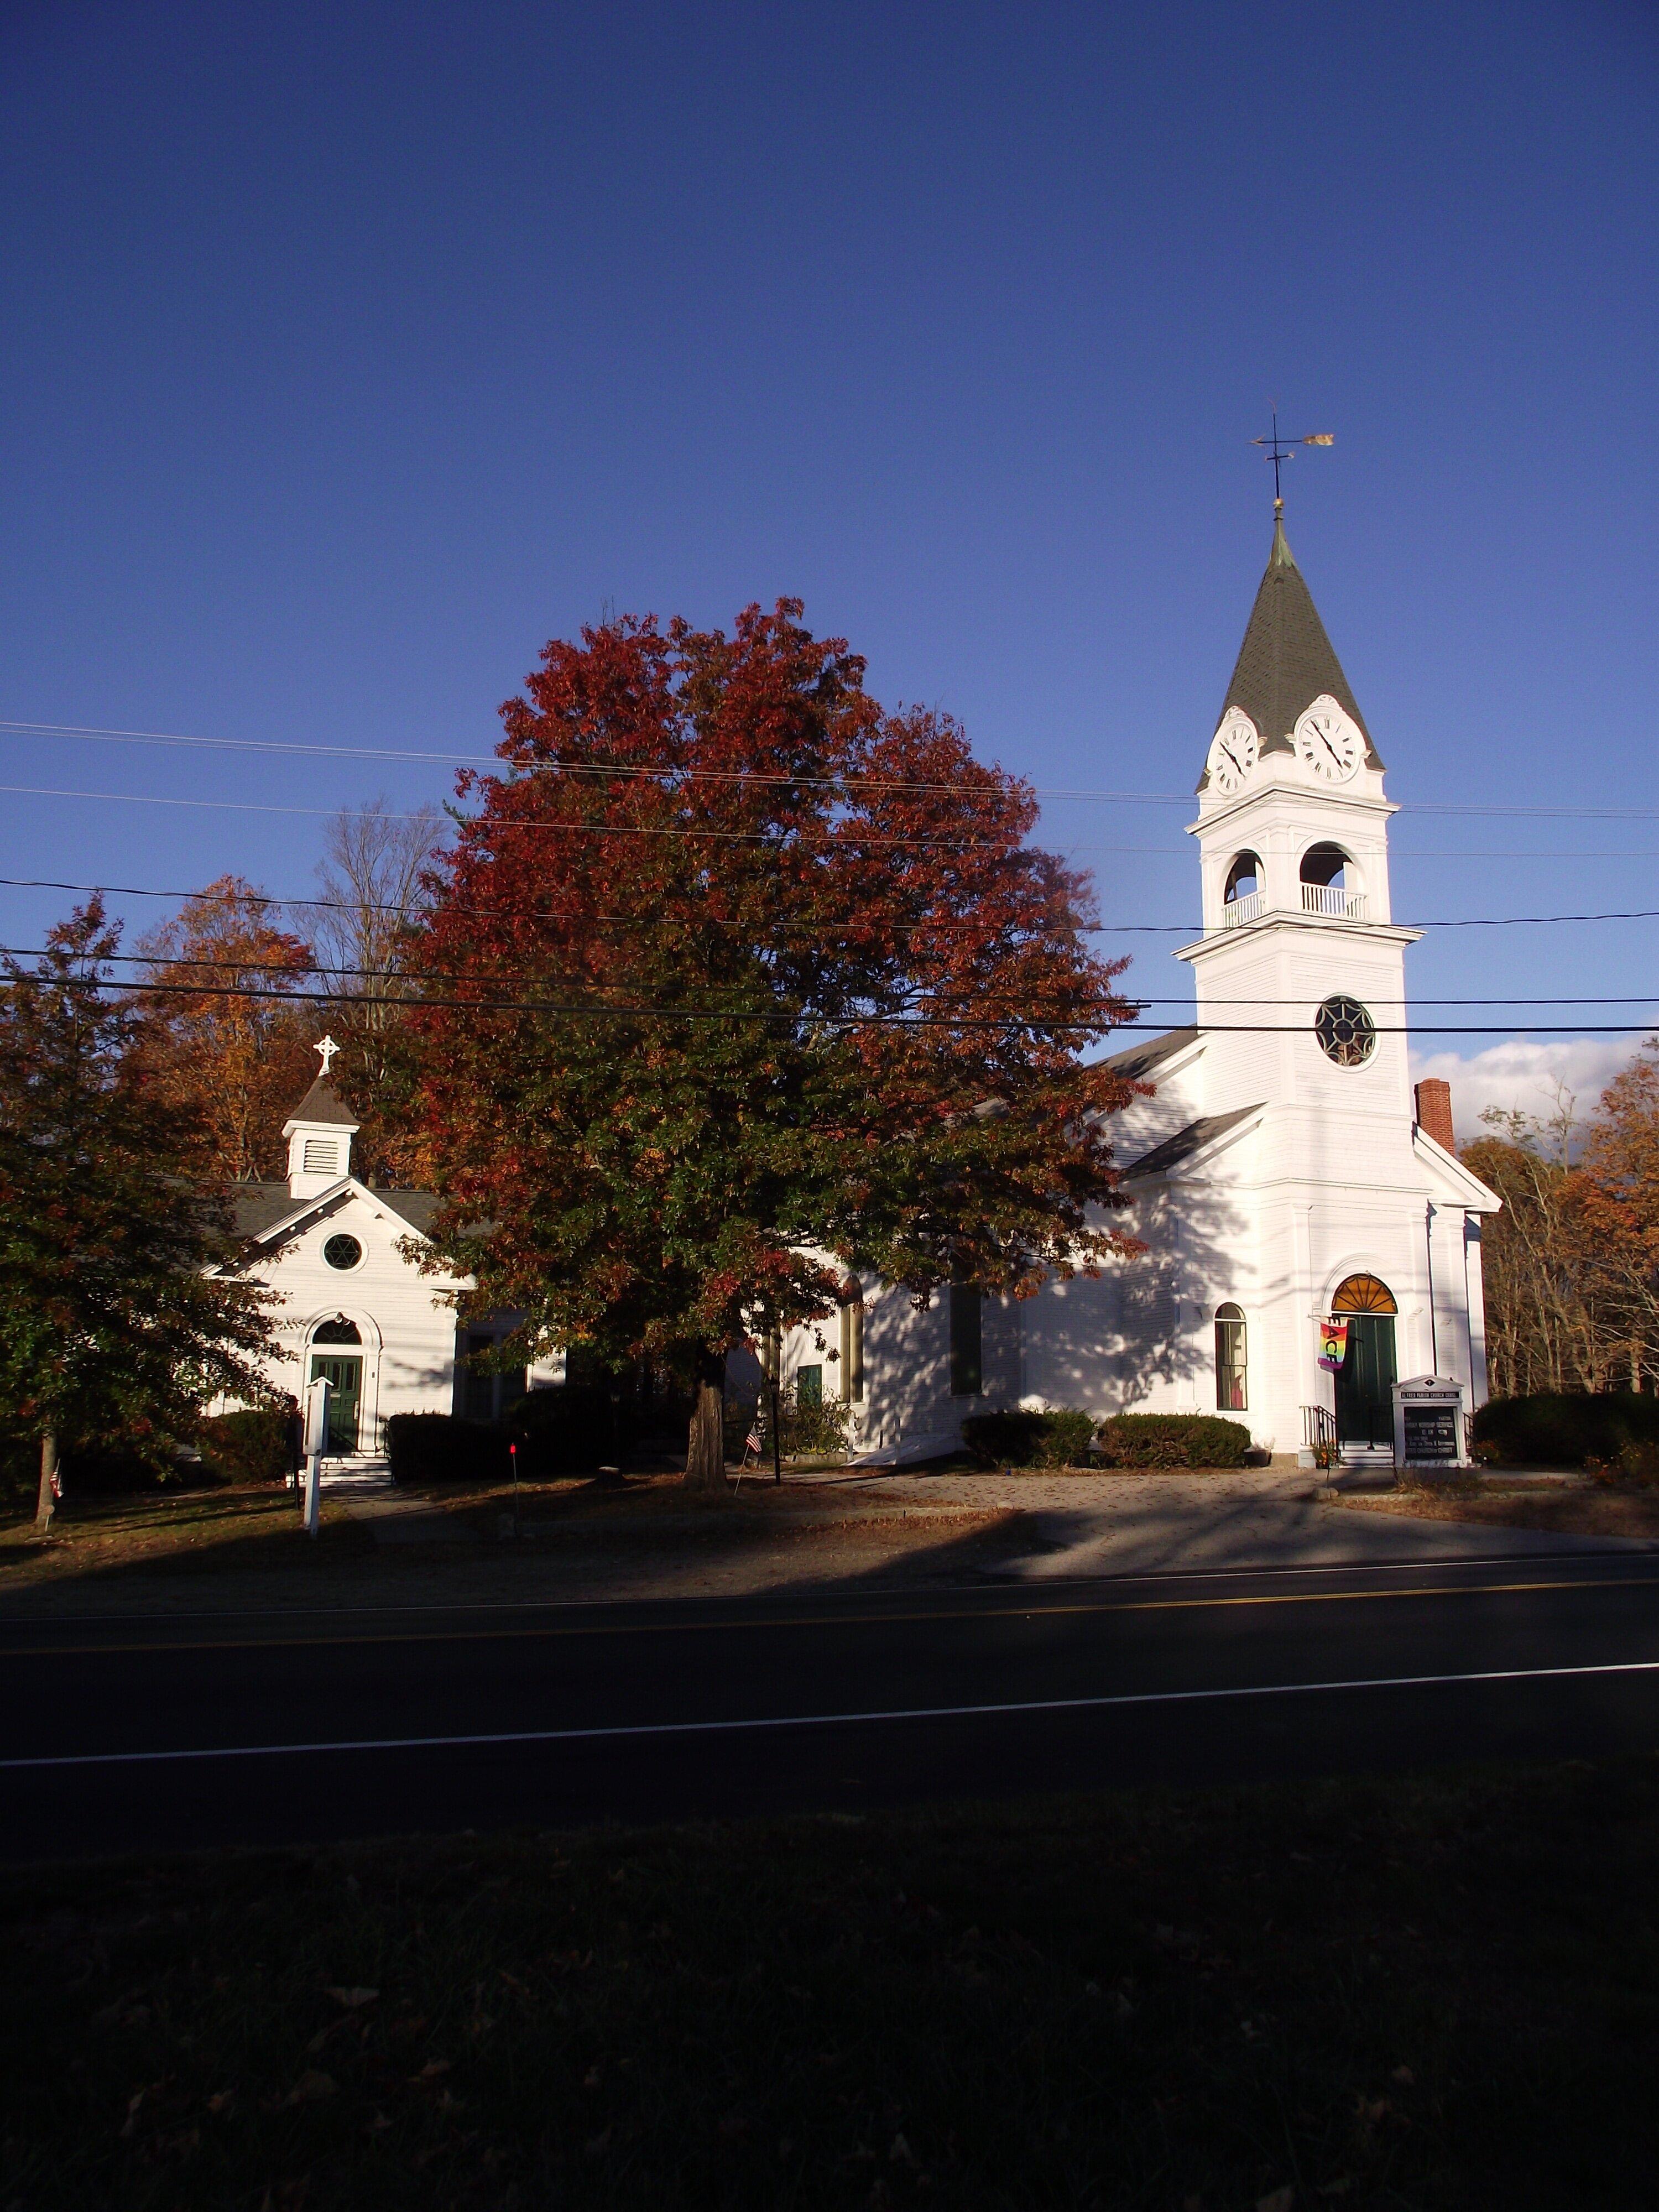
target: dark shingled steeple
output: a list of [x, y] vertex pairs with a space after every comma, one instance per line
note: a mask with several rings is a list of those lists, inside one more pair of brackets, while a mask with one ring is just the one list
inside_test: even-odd
[[[1350, 687], [1285, 538], [1281, 519], [1276, 516], [1271, 555], [1257, 594], [1222, 710], [1237, 706], [1248, 714], [1257, 728], [1261, 755], [1294, 751], [1293, 729], [1299, 716], [1322, 693], [1335, 698], [1365, 737], [1367, 766], [1379, 771], [1382, 767]], [[1201, 792], [1208, 783], [1207, 768], [1197, 787]]]
[[343, 1103], [325, 1078], [319, 1076], [313, 1083], [306, 1096], [289, 1116], [290, 1122], [337, 1126], [355, 1130], [360, 1126], [356, 1118]]

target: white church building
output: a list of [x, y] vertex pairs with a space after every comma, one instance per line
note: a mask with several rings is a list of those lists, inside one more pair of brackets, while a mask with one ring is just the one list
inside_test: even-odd
[[[1383, 765], [1276, 518], [1273, 547], [1196, 793], [1202, 933], [1176, 954], [1194, 973], [1194, 1022], [1119, 1052], [1111, 1065], [1152, 1088], [1113, 1124], [1132, 1206], [1115, 1218], [1146, 1249], [1019, 1302], [957, 1288], [919, 1314], [902, 1289], [852, 1280], [837, 1324], [791, 1330], [780, 1348], [781, 1374], [804, 1400], [844, 1399], [859, 1448], [953, 1448], [965, 1418], [995, 1407], [1085, 1407], [1092, 1412], [1222, 1412], [1247, 1425], [1259, 1449], [1307, 1460], [1334, 1439], [1346, 1459], [1392, 1456], [1396, 1379], [1449, 1377], [1471, 1410], [1486, 1398], [1480, 1222], [1500, 1201], [1455, 1158], [1447, 1086], [1409, 1082], [1404, 956], [1419, 933], [1392, 920]], [[323, 1072], [284, 1127], [290, 1151], [285, 1182], [239, 1186], [234, 1195], [249, 1271], [282, 1293], [271, 1381], [298, 1397], [318, 1374], [333, 1383], [333, 1451], [346, 1459], [378, 1455], [387, 1416], [408, 1410], [493, 1418], [528, 1384], [562, 1379], [562, 1358], [526, 1375], [499, 1376], [477, 1363], [512, 1322], [459, 1324], [450, 1296], [465, 1285], [416, 1264], [437, 1199], [369, 1186], [351, 1172], [356, 1124], [326, 1079], [332, 1044], [324, 1040]], [[1334, 1374], [1320, 1366], [1321, 1328], [1333, 1314], [1347, 1317], [1346, 1357]]]
[[[1392, 920], [1383, 766], [1276, 516], [1272, 550], [1196, 791], [1202, 934], [1176, 954], [1194, 969], [1194, 1022], [1119, 1053], [1110, 1064], [1155, 1088], [1114, 1121], [1133, 1206], [1117, 1220], [1147, 1249], [1090, 1279], [1049, 1284], [1030, 1300], [987, 1300], [960, 1288], [919, 1315], [903, 1291], [872, 1284], [842, 1315], [840, 1334], [797, 1328], [782, 1346], [783, 1371], [805, 1394], [848, 1397], [866, 1447], [959, 1435], [963, 1419], [994, 1407], [1085, 1407], [1093, 1412], [1221, 1412], [1247, 1424], [1259, 1449], [1304, 1460], [1333, 1436], [1348, 1461], [1393, 1456], [1395, 1381], [1435, 1376], [1461, 1383], [1466, 1411], [1486, 1396], [1480, 1220], [1501, 1201], [1455, 1158], [1448, 1086], [1410, 1084], [1404, 956], [1420, 933]], [[1321, 1326], [1333, 1315], [1347, 1316], [1346, 1352], [1337, 1373], [1319, 1365]]]

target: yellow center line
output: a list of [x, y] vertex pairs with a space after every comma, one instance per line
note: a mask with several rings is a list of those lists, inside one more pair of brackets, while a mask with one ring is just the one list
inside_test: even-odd
[[1639, 1577], [1587, 1577], [1492, 1583], [1427, 1585], [1344, 1591], [1312, 1591], [917, 1610], [878, 1613], [767, 1616], [760, 1619], [723, 1618], [713, 1620], [406, 1631], [306, 1637], [265, 1636], [194, 1640], [0, 1646], [0, 1659], [239, 1650], [330, 1649], [396, 1644], [538, 1640], [755, 1631], [760, 1629], [850, 1628], [924, 1623], [1217, 1610], [1555, 1592], [1583, 1589], [1637, 1588], [1659, 1586], [1659, 1574]]

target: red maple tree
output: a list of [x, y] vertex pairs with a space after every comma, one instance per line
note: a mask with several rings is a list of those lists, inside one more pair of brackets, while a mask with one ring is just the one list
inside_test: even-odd
[[506, 704], [500, 775], [463, 775], [459, 792], [475, 808], [442, 860], [413, 967], [427, 971], [417, 1107], [445, 1204], [434, 1227], [441, 1259], [475, 1278], [472, 1308], [521, 1311], [523, 1349], [586, 1345], [607, 1362], [653, 1358], [695, 1380], [687, 1483], [718, 1490], [724, 1353], [747, 1335], [832, 1313], [850, 1267], [908, 1287], [920, 1304], [950, 1280], [1018, 1297], [1125, 1249], [1107, 1122], [1131, 1086], [1081, 1053], [1130, 1012], [1085, 934], [1094, 917], [1087, 878], [1024, 842], [1038, 811], [1028, 786], [975, 760], [958, 726], [925, 709], [886, 713], [863, 690], [863, 661], [801, 626], [801, 603], [781, 599], [771, 614], [750, 607], [729, 635], [627, 617], [548, 645], [523, 696]]

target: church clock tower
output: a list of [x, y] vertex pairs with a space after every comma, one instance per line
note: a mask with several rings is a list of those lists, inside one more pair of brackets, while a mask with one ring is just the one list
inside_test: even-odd
[[1329, 1114], [1389, 1116], [1403, 1131], [1412, 1112], [1404, 1031], [1404, 949], [1421, 933], [1392, 923], [1382, 763], [1276, 515], [1272, 549], [1198, 787], [1199, 817], [1189, 828], [1200, 844], [1204, 937], [1179, 953], [1195, 970], [1198, 1027], [1206, 1033], [1205, 1096], [1212, 1111], [1227, 1111], [1271, 1096], [1282, 1109], [1307, 1110], [1312, 1125]]

